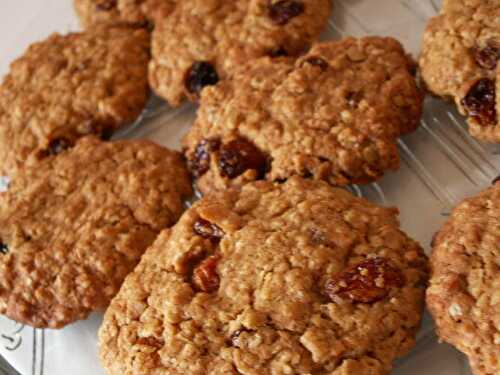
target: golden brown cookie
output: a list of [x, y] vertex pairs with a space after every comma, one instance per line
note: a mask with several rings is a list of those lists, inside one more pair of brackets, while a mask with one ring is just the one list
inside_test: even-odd
[[413, 346], [422, 313], [428, 262], [420, 246], [399, 230], [396, 209], [378, 207], [343, 190], [332, 188], [327, 183], [295, 177], [282, 184], [259, 182], [207, 196], [187, 211], [173, 229], [162, 232], [110, 305], [99, 333], [101, 359], [108, 375], [154, 374], [159, 375], [278, 374], [389, 375], [394, 358], [406, 353]]
[[308, 45], [316, 39], [327, 24], [331, 10], [331, 0], [186, 0], [180, 2], [173, 13], [162, 21], [157, 23], [152, 35], [152, 59], [149, 70], [150, 84], [159, 96], [163, 97], [173, 106], [178, 106], [187, 98], [196, 102], [203, 87], [217, 83], [219, 79], [226, 78], [229, 74], [249, 60], [268, 55], [289, 55], [294, 56], [304, 51]]
[[161, 19], [168, 16], [172, 12], [175, 7], [177, 0], [73, 0], [76, 12], [81, 22], [84, 27], [89, 27], [98, 23], [105, 23], [124, 22], [134, 24], [140, 26], [145, 26], [153, 22], [157, 18]]
[[154, 240], [160, 231], [174, 224], [184, 209], [182, 200], [190, 195], [191, 187], [187, 170], [180, 154], [146, 141], [102, 142], [92, 136], [79, 141], [75, 147], [57, 156], [47, 158], [34, 167], [21, 170], [0, 195], [0, 312], [10, 318], [37, 327], [58, 328], [79, 319], [84, 319], [93, 311], [105, 309], [113, 296], [117, 293], [124, 278], [135, 266], [146, 249]]
[[23, 164], [30, 164], [72, 146], [79, 137], [90, 134], [107, 137], [116, 129], [133, 121], [141, 113], [148, 97], [147, 66], [149, 59], [149, 38], [146, 31], [122, 26], [99, 26], [82, 33], [64, 35], [54, 34], [44, 41], [31, 45], [24, 54], [11, 65], [10, 71], [0, 86], [0, 176], [11, 175]]
[[380, 178], [388, 170], [395, 170], [400, 166], [396, 143], [399, 136], [418, 127], [422, 109], [422, 96], [412, 74], [413, 62], [405, 53], [400, 43], [391, 38], [369, 37], [360, 39], [348, 38], [343, 40], [314, 45], [310, 52], [296, 61], [290, 58], [263, 58], [249, 63], [236, 71], [231, 78], [204, 90], [195, 124], [184, 140], [185, 152], [192, 173], [197, 179], [198, 188], [204, 192], [242, 184], [256, 179], [285, 180], [294, 174], [324, 180], [334, 185], [371, 182]]
[[475, 375], [500, 375], [500, 181], [493, 186], [475, 197], [467, 199], [457, 206], [444, 226], [433, 241], [433, 251], [431, 259], [432, 274], [427, 295], [427, 304], [436, 322], [440, 338], [454, 345], [468, 356]]
[[441, 14], [431, 19], [425, 31], [420, 59], [421, 75], [429, 90], [436, 95], [455, 101], [461, 113], [467, 116], [471, 134], [478, 139], [493, 142], [500, 142], [500, 127], [498, 117], [500, 109], [500, 96], [496, 93], [500, 92], [500, 65], [498, 61], [500, 57], [500, 0], [445, 0]]

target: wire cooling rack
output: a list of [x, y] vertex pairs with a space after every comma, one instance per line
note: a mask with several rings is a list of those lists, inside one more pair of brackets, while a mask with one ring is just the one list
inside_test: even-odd
[[[353, 193], [380, 204], [399, 207], [402, 228], [419, 241], [428, 253], [431, 238], [454, 206], [466, 196], [474, 194], [490, 185], [492, 180], [500, 174], [500, 147], [478, 142], [468, 135], [466, 124], [453, 105], [428, 96], [425, 101], [423, 118], [419, 130], [398, 140], [402, 166], [397, 172], [388, 174], [377, 183], [362, 186], [356, 185], [348, 187]], [[102, 317], [96, 313], [89, 320], [77, 323], [59, 331], [32, 329], [0, 317], [0, 375], [103, 375], [97, 359], [96, 334]], [[344, 36], [385, 35], [396, 37], [413, 56], [417, 56], [422, 33], [428, 18], [437, 13], [441, 2], [434, 0], [334, 0], [335, 9], [328, 28], [321, 39], [337, 39]], [[416, 346], [411, 353], [395, 363], [394, 375], [471, 375], [465, 357], [447, 345], [438, 345], [432, 322], [426, 313]], [[177, 109], [170, 108], [157, 98], [152, 98], [141, 117], [130, 127], [116, 136], [120, 138], [148, 138], [166, 146], [179, 149], [181, 139], [195, 118], [194, 106], [187, 104]], [[50, 30], [68, 31], [78, 29], [68, 1], [46, 0], [37, 13], [33, 13], [16, 43], [12, 42], [17, 54], [27, 43], [44, 37]], [[27, 4], [36, 0], [18, 0]]]

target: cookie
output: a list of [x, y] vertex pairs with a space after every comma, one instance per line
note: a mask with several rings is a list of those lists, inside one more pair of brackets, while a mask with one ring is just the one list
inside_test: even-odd
[[172, 12], [175, 7], [176, 0], [73, 0], [76, 13], [80, 20], [82, 26], [87, 27], [100, 23], [126, 22], [140, 26], [146, 26], [153, 22], [155, 18], [162, 18], [166, 17]]
[[294, 177], [282, 184], [261, 181], [207, 196], [186, 212], [172, 229], [163, 231], [136, 268], [128, 277], [107, 311], [99, 333], [100, 356], [108, 375], [155, 374], [201, 375], [230, 374], [317, 374], [348, 375], [389, 374], [394, 359], [405, 353], [413, 346], [422, 313], [427, 272], [427, 260], [419, 245], [399, 230], [396, 209], [378, 207], [343, 190], [334, 188], [323, 182]]
[[500, 143], [500, 128], [498, 116], [500, 108], [500, 96], [496, 94], [500, 91], [500, 34], [500, 2], [496, 0], [445, 0], [441, 14], [431, 19], [425, 31], [420, 59], [421, 75], [429, 91], [438, 96], [454, 101], [461, 113], [467, 117], [471, 135], [481, 140]]
[[160, 231], [174, 224], [183, 210], [182, 199], [192, 194], [189, 176], [181, 155], [147, 141], [102, 142], [92, 136], [80, 140], [75, 147], [57, 156], [46, 158], [34, 167], [21, 170], [0, 195], [0, 313], [10, 318], [35, 327], [58, 328], [77, 320], [86, 318], [91, 312], [105, 309], [118, 290], [125, 276], [133, 269], [148, 246], [153, 242]]
[[198, 188], [203, 192], [237, 185], [263, 178], [275, 181], [285, 180], [293, 174], [327, 181], [335, 186], [356, 183], [367, 183], [378, 179], [388, 170], [396, 170], [400, 164], [396, 143], [399, 136], [414, 130], [418, 125], [422, 110], [422, 96], [412, 75], [413, 62], [405, 53], [400, 43], [390, 38], [368, 37], [360, 39], [348, 38], [343, 40], [315, 45], [308, 54], [296, 61], [290, 58], [264, 58], [251, 62], [234, 73], [233, 77], [203, 91], [196, 122], [183, 141], [192, 174], [197, 178]]
[[149, 59], [149, 37], [146, 31], [119, 25], [114, 27], [103, 26], [95, 27], [83, 33], [74, 33], [67, 35], [54, 34], [44, 41], [31, 45], [24, 54], [11, 65], [10, 71], [0, 86], [0, 176], [11, 175], [23, 164], [31, 164], [49, 155], [57, 153], [73, 145], [76, 140], [85, 135], [92, 134], [106, 138], [115, 130], [135, 120], [143, 110], [149, 93], [147, 78], [147, 66]]
[[500, 182], [475, 197], [467, 199], [455, 208], [451, 216], [434, 239], [431, 260], [432, 275], [427, 293], [427, 304], [436, 322], [438, 333], [441, 339], [452, 344], [468, 356], [475, 375], [494, 375], [500, 373], [500, 270], [499, 255], [500, 233]]
[[173, 106], [179, 106], [186, 98], [196, 102], [203, 87], [215, 84], [219, 80], [225, 78], [242, 65], [249, 60], [268, 55], [296, 55], [304, 51], [309, 44], [317, 38], [328, 22], [331, 10], [331, 0], [189, 0], [180, 2], [170, 16], [157, 23], [152, 36], [152, 59], [149, 69], [149, 81], [156, 93], [165, 99]]

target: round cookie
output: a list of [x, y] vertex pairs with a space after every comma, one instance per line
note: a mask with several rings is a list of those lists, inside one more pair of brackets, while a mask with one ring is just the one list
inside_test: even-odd
[[454, 100], [461, 113], [467, 116], [471, 134], [478, 139], [493, 142], [500, 143], [500, 126], [498, 116], [500, 109], [500, 76], [500, 65], [498, 61], [500, 57], [500, 2], [496, 0], [446, 0], [440, 15], [430, 20], [424, 35], [420, 61], [421, 75], [429, 90], [436, 95]]
[[54, 34], [44, 41], [31, 45], [24, 54], [11, 65], [10, 71], [0, 86], [0, 176], [11, 175], [23, 164], [31, 164], [48, 155], [58, 153], [74, 144], [78, 138], [88, 134], [109, 137], [114, 130], [135, 120], [141, 113], [148, 97], [147, 66], [149, 59], [149, 37], [146, 31], [121, 25], [95, 27], [85, 32], [65, 35]]
[[152, 36], [152, 59], [149, 69], [149, 80], [152, 87], [158, 95], [164, 98], [173, 106], [179, 106], [186, 98], [196, 102], [203, 87], [214, 84], [220, 79], [224, 78], [249, 60], [268, 55], [297, 55], [305, 50], [310, 43], [317, 38], [326, 25], [331, 11], [331, 0], [186, 0], [179, 3], [170, 16], [157, 23]]
[[99, 334], [100, 356], [108, 375], [157, 374], [197, 375], [234, 374], [287, 374], [376, 375], [389, 374], [394, 359], [406, 353], [413, 345], [422, 314], [427, 273], [427, 260], [419, 245], [399, 230], [396, 209], [378, 207], [341, 189], [336, 189], [323, 182], [294, 177], [282, 184], [261, 181], [205, 197], [186, 212], [172, 229], [163, 232], [145, 254], [138, 267], [128, 277], [107, 311]]
[[475, 197], [467, 199], [456, 207], [448, 221], [434, 239], [431, 260], [432, 275], [427, 293], [427, 304], [435, 320], [440, 338], [467, 354], [475, 375], [495, 375], [500, 373], [500, 264], [499, 260], [500, 240], [500, 181], [490, 188]]
[[361, 39], [352, 38], [315, 45], [308, 54], [296, 61], [290, 58], [262, 58], [242, 67], [231, 78], [204, 90], [195, 124], [184, 140], [185, 152], [192, 174], [196, 177], [199, 190], [204, 192], [242, 184], [256, 179], [283, 180], [295, 174], [325, 180], [334, 185], [371, 182], [381, 177], [385, 171], [398, 169], [399, 163], [396, 141], [400, 135], [412, 131], [418, 126], [422, 108], [422, 96], [412, 75], [413, 64], [398, 41], [391, 38], [368, 37]]
[[102, 23], [125, 22], [135, 24], [141, 26], [147, 25], [156, 18], [160, 19], [166, 17], [172, 12], [175, 7], [176, 0], [73, 0], [75, 9], [81, 23], [85, 27], [89, 27], [95, 24]]
[[75, 147], [55, 157], [49, 157], [32, 168], [23, 168], [0, 196], [0, 313], [12, 319], [37, 327], [58, 328], [79, 319], [84, 319], [93, 311], [105, 309], [113, 296], [117, 293], [124, 278], [133, 269], [148, 246], [153, 242], [160, 231], [174, 224], [184, 209], [182, 199], [192, 194], [189, 176], [181, 155], [147, 141], [102, 142], [93, 137], [85, 137]]

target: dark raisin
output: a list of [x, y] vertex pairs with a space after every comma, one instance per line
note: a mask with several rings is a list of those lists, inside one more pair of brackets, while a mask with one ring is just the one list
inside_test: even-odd
[[50, 155], [56, 155], [66, 150], [71, 147], [71, 143], [67, 140], [63, 138], [58, 138], [50, 141], [48, 149]]
[[500, 175], [498, 176], [492, 181], [492, 185], [497, 184], [495, 183], [500, 182]]
[[220, 141], [213, 139], [212, 140], [204, 139], [196, 147], [193, 155], [188, 161], [188, 167], [195, 178], [198, 178], [208, 171], [210, 164], [210, 156], [212, 152], [217, 151], [220, 147]]
[[385, 258], [373, 258], [350, 267], [344, 271], [327, 281], [325, 289], [328, 296], [333, 300], [337, 297], [350, 300], [354, 302], [367, 303], [372, 303], [383, 299], [389, 295], [391, 288], [400, 287], [404, 286], [404, 276], [400, 270], [394, 267]]
[[112, 128], [107, 127], [103, 129], [102, 130], [100, 136], [101, 139], [105, 141], [109, 141], [112, 138], [114, 131]]
[[194, 232], [204, 238], [210, 239], [213, 242], [218, 242], [224, 235], [224, 231], [220, 227], [215, 224], [201, 218], [200, 218], [194, 223], [193, 228]]
[[319, 57], [312, 56], [304, 60], [304, 63], [319, 67], [320, 69], [324, 71], [327, 70], [327, 69], [329, 65], [325, 60]]
[[96, 6], [97, 10], [102, 11], [109, 11], [117, 6], [117, 0], [99, 0], [96, 4]]
[[500, 48], [495, 45], [491, 44], [482, 49], [478, 48], [474, 49], [474, 56], [476, 61], [479, 66], [485, 69], [492, 70], [496, 68], [497, 64], [500, 59]]
[[154, 24], [152, 21], [148, 20], [142, 20], [144, 21], [137, 22], [135, 26], [138, 28], [143, 28], [150, 32], [152, 32], [154, 29]]
[[306, 179], [310, 179], [310, 178], [314, 177], [314, 173], [310, 170], [308, 169], [304, 169], [301, 174], [302, 177]]
[[267, 158], [257, 147], [247, 140], [242, 138], [238, 138], [222, 146], [220, 152], [219, 167], [222, 175], [230, 178], [234, 178], [242, 174], [248, 170], [256, 170], [258, 173], [258, 178], [262, 179], [265, 175], [267, 167]]
[[188, 91], [194, 94], [199, 94], [205, 86], [214, 85], [219, 81], [219, 77], [214, 67], [211, 63], [202, 61], [203, 62], [195, 62], [188, 71], [186, 75], [185, 81], [185, 85]]
[[497, 117], [495, 105], [496, 100], [495, 87], [495, 82], [487, 78], [482, 78], [475, 83], [462, 101], [462, 104], [470, 117], [476, 119], [479, 124], [484, 126], [496, 124], [496, 117]]
[[274, 58], [279, 57], [284, 57], [288, 56], [288, 52], [282, 47], [279, 47], [279, 48], [272, 50], [269, 54], [270, 56]]
[[8, 245], [2, 242], [0, 242], [0, 253], [5, 255], [6, 254], [7, 254], [9, 250]]
[[275, 23], [279, 25], [284, 25], [288, 23], [291, 19], [298, 16], [304, 12], [305, 8], [304, 4], [302, 2], [294, 0], [282, 0], [274, 3], [270, 2], [269, 7], [269, 16], [273, 21]]
[[216, 270], [217, 265], [220, 259], [219, 255], [212, 255], [204, 260], [193, 270], [192, 281], [196, 289], [200, 291], [208, 293], [212, 293], [218, 290], [220, 282], [220, 280]]

